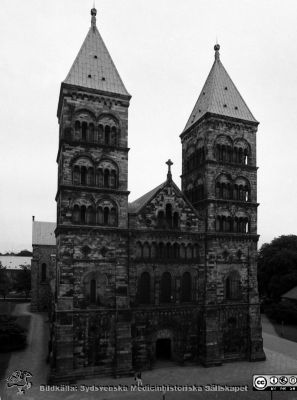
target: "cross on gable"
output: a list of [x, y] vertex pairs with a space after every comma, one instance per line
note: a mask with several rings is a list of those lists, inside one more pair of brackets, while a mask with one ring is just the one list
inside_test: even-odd
[[171, 169], [172, 164], [173, 166], [173, 161], [172, 163], [171, 159], [167, 159], [169, 160], [165, 163], [169, 166], [168, 167], [167, 179], [171, 179], [172, 178]]

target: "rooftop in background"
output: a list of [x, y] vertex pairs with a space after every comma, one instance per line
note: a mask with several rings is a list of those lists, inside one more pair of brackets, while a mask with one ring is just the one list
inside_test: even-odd
[[23, 265], [26, 265], [31, 266], [31, 259], [32, 257], [11, 256], [10, 256], [0, 256], [0, 261], [4, 267], [5, 267], [8, 269], [21, 269], [22, 264]]
[[54, 232], [56, 227], [56, 223], [49, 222], [33, 221], [32, 224], [32, 245], [46, 245], [55, 246], [56, 244], [56, 240]]
[[220, 47], [218, 44], [214, 46], [215, 52], [215, 60], [205, 83], [184, 130], [185, 131], [192, 125], [204, 116], [207, 112], [214, 114], [235, 118], [250, 122], [257, 123], [257, 122], [239, 92], [220, 60], [219, 51]]
[[284, 298], [297, 301], [297, 286], [295, 286], [295, 287], [283, 294], [281, 297]]
[[97, 11], [93, 8], [91, 11], [92, 19], [91, 26], [79, 52], [64, 82], [64, 83], [87, 88], [128, 96], [130, 96], [123, 83], [112, 59], [98, 30], [96, 26], [96, 17]]

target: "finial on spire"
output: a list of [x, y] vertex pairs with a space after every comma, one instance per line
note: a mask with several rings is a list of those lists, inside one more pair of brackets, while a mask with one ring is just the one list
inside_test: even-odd
[[172, 163], [171, 159], [167, 159], [169, 160], [165, 163], [169, 166], [168, 167], [167, 180], [171, 180], [172, 179], [171, 168], [172, 164], [173, 166], [173, 161]]
[[220, 60], [220, 56], [219, 49], [220, 51], [220, 46], [217, 42], [215, 46], [214, 45], [215, 55], [215, 60]]
[[[91, 25], [94, 30], [96, 26], [96, 19], [97, 11], [95, 7], [95, 6], [91, 9]], [[95, 5], [95, 3], [93, 4]]]

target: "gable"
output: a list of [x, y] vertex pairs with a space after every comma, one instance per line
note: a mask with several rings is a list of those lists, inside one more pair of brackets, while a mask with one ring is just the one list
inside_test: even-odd
[[[136, 213], [134, 220], [134, 228], [157, 229], [176, 229], [194, 232], [198, 232], [198, 216], [196, 211], [186, 199], [182, 193], [173, 182], [165, 182], [139, 199], [138, 204], [142, 203], [142, 207]], [[143, 198], [147, 200], [144, 204], [142, 201]], [[151, 195], [150, 199], [147, 198]]]

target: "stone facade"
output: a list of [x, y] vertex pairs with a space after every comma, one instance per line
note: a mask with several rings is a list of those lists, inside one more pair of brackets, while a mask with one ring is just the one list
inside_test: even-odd
[[204, 116], [189, 123], [181, 136], [183, 157], [182, 192], [172, 180], [169, 161], [166, 181], [129, 205], [127, 182], [128, 176], [128, 110], [130, 97], [123, 85], [114, 66], [105, 55], [102, 59], [102, 71], [109, 64], [100, 80], [92, 71], [85, 77], [99, 57], [103, 45], [95, 24], [96, 10], [92, 10], [92, 26], [71, 71], [61, 87], [58, 111], [59, 127], [57, 214], [57, 271], [51, 329], [51, 381], [70, 381], [88, 376], [128, 374], [140, 369], [151, 368], [158, 359], [166, 358], [181, 363], [200, 363], [206, 366], [218, 365], [231, 360], [264, 360], [263, 354], [256, 274], [257, 230], [256, 133], [258, 122], [216, 114], [206, 110]]
[[56, 254], [56, 242], [54, 234], [55, 224], [53, 223], [35, 221], [33, 216], [32, 233], [33, 238], [32, 242], [33, 252], [32, 250], [31, 270], [31, 311], [42, 311], [49, 310], [51, 306], [52, 296], [51, 297], [52, 290], [51, 286], [54, 286], [56, 266], [55, 258]]

